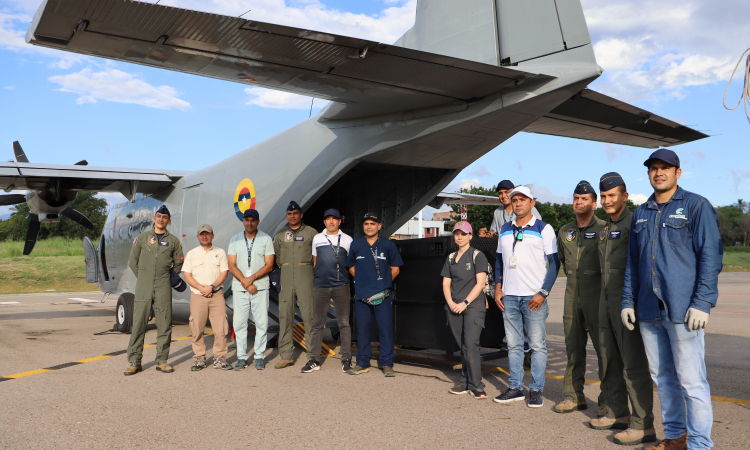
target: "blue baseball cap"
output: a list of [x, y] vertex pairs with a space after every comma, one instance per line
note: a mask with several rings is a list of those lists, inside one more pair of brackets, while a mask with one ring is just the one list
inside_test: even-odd
[[583, 180], [579, 182], [574, 191], [574, 194], [578, 194], [581, 195], [594, 193], [595, 195], [595, 191], [589, 182], [585, 180]]
[[259, 220], [259, 213], [254, 209], [247, 209], [243, 214], [243, 219], [248, 217], [252, 217], [256, 219], [257, 220]]
[[287, 211], [291, 211], [300, 210], [301, 212], [301, 208], [296, 201], [291, 201], [288, 206], [287, 209]]
[[653, 152], [648, 159], [644, 162], [644, 166], [648, 167], [653, 159], [660, 160], [678, 168], [680, 168], [680, 162], [679, 158], [675, 152], [671, 150], [663, 148], [660, 148]]
[[503, 180], [498, 183], [498, 184], [495, 191], [499, 191], [501, 189], [512, 189], [516, 186], [509, 180]]
[[324, 219], [330, 216], [332, 216], [336, 218], [337, 219], [341, 219], [340, 213], [337, 209], [333, 208], [326, 210], [324, 214]]
[[179, 292], [183, 292], [186, 290], [187, 286], [180, 276], [174, 271], [170, 270], [170, 279], [172, 288]]
[[600, 179], [600, 192], [608, 191], [612, 189], [621, 185], [626, 185], [623, 179], [617, 172], [610, 172], [603, 175]]

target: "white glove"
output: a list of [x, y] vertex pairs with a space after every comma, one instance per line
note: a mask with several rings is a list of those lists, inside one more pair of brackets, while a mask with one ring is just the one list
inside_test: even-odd
[[634, 329], [634, 324], [636, 321], [635, 312], [633, 308], [626, 308], [621, 311], [621, 315], [622, 321], [624, 325], [628, 330], [633, 331]]
[[709, 313], [704, 312], [699, 310], [695, 308], [689, 308], [687, 312], [685, 317], [684, 322], [688, 324], [688, 328], [692, 331], [705, 328], [708, 322], [709, 318]]

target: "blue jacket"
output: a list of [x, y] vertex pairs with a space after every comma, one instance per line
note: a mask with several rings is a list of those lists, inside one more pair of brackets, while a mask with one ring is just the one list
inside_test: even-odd
[[635, 308], [638, 321], [655, 321], [660, 319], [659, 299], [663, 302], [670, 322], [683, 323], [687, 310], [691, 307], [709, 313], [711, 308], [715, 306], [718, 296], [718, 276], [723, 266], [723, 249], [719, 231], [717, 214], [707, 199], [678, 187], [672, 198], [659, 210], [653, 195], [633, 212], [627, 264], [622, 299], [622, 309]]

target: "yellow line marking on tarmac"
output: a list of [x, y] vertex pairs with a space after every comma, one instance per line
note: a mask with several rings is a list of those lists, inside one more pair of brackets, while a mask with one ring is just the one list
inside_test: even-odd
[[112, 355], [102, 355], [98, 356], [81, 360], [75, 362], [81, 363], [81, 364], [95, 361], [108, 358], [114, 356]]
[[4, 378], [8, 378], [15, 379], [23, 377], [40, 373], [48, 372], [51, 370], [47, 369], [36, 369], [38, 370], [34, 370], [20, 373], [3, 377]]
[[718, 396], [714, 396], [712, 395], [711, 397], [713, 401], [715, 401], [733, 404], [741, 405], [746, 406], [750, 406], [750, 400], [746, 400], [726, 397]]

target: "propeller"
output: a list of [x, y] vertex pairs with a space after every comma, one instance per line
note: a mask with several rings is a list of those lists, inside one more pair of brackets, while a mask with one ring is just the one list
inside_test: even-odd
[[26, 196], [22, 194], [11, 194], [9, 195], [0, 195], [0, 206], [5, 206], [18, 204], [22, 203], [26, 201]]
[[40, 226], [39, 216], [36, 214], [30, 214], [30, 220], [26, 241], [23, 252], [23, 255], [29, 255], [33, 249], [37, 240], [39, 234]]
[[[29, 255], [32, 251], [38, 238], [41, 225], [38, 214], [31, 213], [29, 216], [30, 220], [29, 226], [23, 252], [23, 255]], [[89, 229], [94, 229], [93, 223], [84, 215], [68, 206], [60, 214]], [[11, 194], [9, 195], [0, 195], [0, 206], [12, 205], [26, 202], [26, 196], [22, 194]], [[16, 161], [19, 163], [30, 163], [19, 142], [15, 140], [12, 145]], [[87, 166], [88, 162], [84, 159], [73, 164], [80, 166]]]

